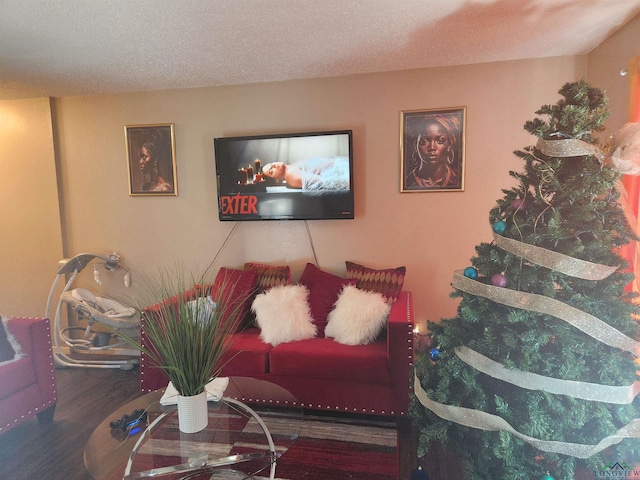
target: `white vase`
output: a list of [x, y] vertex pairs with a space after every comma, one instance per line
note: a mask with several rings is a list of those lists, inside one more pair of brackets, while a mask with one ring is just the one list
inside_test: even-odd
[[207, 393], [204, 390], [202, 393], [192, 396], [184, 396], [178, 395], [177, 400], [179, 426], [179, 430], [184, 433], [194, 433], [202, 430], [207, 427], [208, 423]]

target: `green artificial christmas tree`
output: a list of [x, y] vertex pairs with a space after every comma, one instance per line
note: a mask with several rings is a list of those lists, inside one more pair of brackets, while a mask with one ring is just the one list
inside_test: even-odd
[[631, 300], [633, 295], [624, 290], [632, 278], [625, 261], [617, 252], [619, 247], [637, 239], [620, 204], [617, 186], [621, 175], [608, 165], [603, 149], [598, 148], [591, 133], [601, 131], [608, 112], [604, 93], [583, 81], [566, 84], [559, 92], [562, 98], [556, 105], [545, 105], [535, 114], [545, 116], [526, 123], [524, 129], [539, 138], [537, 144], [514, 153], [525, 162], [523, 172], [509, 172], [517, 181], [517, 187], [506, 190], [488, 216], [495, 240], [478, 245], [470, 267], [454, 274], [452, 296], [461, 298], [455, 318], [428, 323], [434, 349], [416, 361], [415, 394], [410, 413], [420, 431], [418, 454], [424, 456], [434, 441], [441, 441], [464, 461], [467, 479], [573, 479], [577, 466], [593, 475], [618, 462], [624, 470], [640, 464], [640, 399], [634, 390], [638, 366], [634, 361], [638, 352], [638, 308]]

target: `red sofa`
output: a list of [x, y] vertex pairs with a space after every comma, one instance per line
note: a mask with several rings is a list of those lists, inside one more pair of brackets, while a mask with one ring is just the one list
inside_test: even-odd
[[[411, 292], [403, 291], [392, 305], [385, 332], [375, 342], [364, 345], [346, 345], [336, 342], [331, 338], [319, 337], [279, 344], [275, 346], [262, 342], [259, 328], [251, 327], [234, 334], [233, 344], [229, 353], [230, 361], [224, 368], [223, 376], [246, 376], [270, 381], [287, 389], [298, 399], [301, 407], [314, 410], [324, 410], [393, 417], [407, 416], [411, 389], [411, 373], [413, 362], [413, 330], [414, 324]], [[141, 387], [144, 392], [166, 387], [168, 380], [160, 370], [153, 367], [143, 353], [140, 362]], [[242, 400], [251, 403], [268, 403], [270, 399], [264, 398], [258, 393], [249, 392]], [[145, 339], [143, 326], [142, 338]]]
[[[7, 333], [0, 322], [0, 394], [0, 435], [36, 415], [41, 424], [46, 424], [53, 420], [57, 398], [57, 388], [53, 358], [49, 320], [40, 318], [9, 318], [6, 324]], [[19, 352], [12, 348], [17, 343]]]

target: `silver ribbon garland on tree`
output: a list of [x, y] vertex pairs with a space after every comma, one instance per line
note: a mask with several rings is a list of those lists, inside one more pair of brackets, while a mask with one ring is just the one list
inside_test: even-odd
[[579, 458], [587, 458], [627, 438], [640, 438], [640, 419], [634, 419], [626, 425], [618, 430], [612, 435], [606, 437], [594, 445], [588, 445], [573, 443], [542, 440], [520, 433], [501, 417], [478, 410], [442, 404], [429, 399], [416, 376], [414, 389], [416, 396], [423, 405], [442, 418], [465, 426], [490, 431], [506, 431], [523, 440], [541, 450], [563, 454]]
[[[640, 343], [595, 317], [576, 308], [549, 297], [488, 285], [468, 278], [456, 271], [451, 286], [461, 291], [489, 299], [500, 304], [554, 316], [565, 321], [599, 341], [613, 347], [639, 355]], [[501, 417], [478, 410], [439, 403], [430, 399], [422, 387], [416, 373], [414, 380], [414, 391], [417, 398], [424, 406], [442, 418], [470, 427], [490, 431], [506, 431], [541, 450], [573, 456], [579, 458], [587, 458], [627, 438], [640, 438], [640, 419], [633, 420], [613, 434], [592, 445], [542, 440], [520, 433]], [[640, 392], [640, 382], [636, 381], [632, 385], [610, 386], [552, 378], [509, 368], [463, 346], [455, 349], [456, 357], [481, 372], [524, 389], [537, 390], [589, 400], [618, 404], [630, 404]], [[577, 139], [553, 140], [539, 140], [535, 147], [545, 155], [557, 157], [596, 156], [600, 162], [623, 174], [640, 175], [640, 123], [632, 123], [625, 126], [616, 137], [609, 157], [593, 145]], [[494, 234], [494, 241], [497, 246], [532, 263], [578, 278], [597, 281], [605, 278], [617, 270], [618, 266], [599, 265]], [[632, 229], [638, 233], [636, 218], [625, 203], [626, 193], [620, 182], [617, 188], [621, 191], [622, 206]]]
[[608, 266], [594, 263], [574, 258], [560, 253], [505, 237], [494, 232], [494, 243], [504, 250], [528, 260], [536, 264], [559, 272], [568, 275], [587, 280], [602, 280], [618, 269], [618, 266]]
[[578, 139], [571, 139], [549, 140], [539, 139], [536, 144], [536, 148], [549, 157], [573, 157], [589, 155], [601, 156], [601, 153], [597, 146], [588, 143]]
[[555, 299], [540, 295], [485, 284], [468, 278], [456, 271], [452, 281], [452, 286], [457, 289], [473, 295], [483, 297], [504, 305], [534, 312], [553, 316], [566, 322], [604, 344], [635, 354], [640, 347], [640, 343], [632, 339], [596, 317]]

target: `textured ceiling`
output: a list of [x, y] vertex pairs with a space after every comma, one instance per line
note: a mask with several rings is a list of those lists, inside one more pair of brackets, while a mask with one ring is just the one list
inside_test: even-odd
[[46, 96], [63, 96], [239, 84], [349, 75], [353, 74], [588, 53], [640, 11], [640, 0], [0, 0], [0, 99]]

